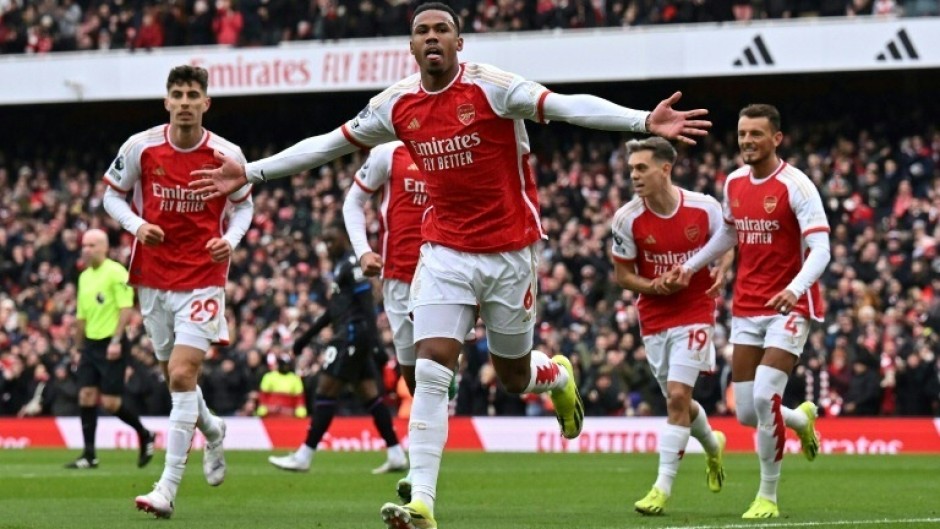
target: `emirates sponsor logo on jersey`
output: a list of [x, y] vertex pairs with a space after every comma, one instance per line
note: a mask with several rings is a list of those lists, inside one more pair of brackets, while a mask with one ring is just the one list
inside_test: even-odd
[[763, 206], [766, 213], [770, 214], [775, 210], [777, 206], [778, 200], [776, 196], [765, 196], [763, 202]]
[[414, 155], [421, 158], [422, 165], [425, 172], [430, 172], [451, 169], [474, 164], [472, 149], [481, 145], [482, 141], [478, 132], [474, 132], [470, 134], [456, 135], [450, 138], [439, 139], [433, 136], [429, 141], [419, 141], [409, 140], [410, 149]]
[[153, 197], [160, 200], [160, 211], [183, 213], [202, 212], [205, 208], [206, 204], [202, 199], [201, 194], [188, 188], [178, 185], [171, 187], [161, 185], [157, 183], [153, 183], [151, 188]]
[[740, 219], [735, 219], [735, 227], [738, 233], [739, 244], [754, 244], [769, 245], [773, 243], [773, 233], [780, 230], [780, 221], [771, 219], [753, 219], [745, 217]]
[[466, 126], [471, 124], [475, 119], [475, 109], [473, 105], [468, 103], [458, 106], [457, 111], [457, 117], [460, 122]]
[[675, 252], [671, 251], [663, 252], [655, 252], [647, 250], [643, 250], [643, 257], [645, 262], [650, 263], [654, 265], [654, 274], [657, 276], [667, 272], [674, 267], [687, 261], [690, 257], [696, 253], [697, 249], [681, 252]]
[[421, 206], [425, 205], [428, 199], [426, 185], [425, 181], [412, 178], [404, 178], [404, 186], [405, 192], [411, 194], [413, 204]]
[[687, 238], [690, 242], [696, 242], [699, 238], [701, 234], [701, 231], [698, 225], [690, 225], [685, 228], [685, 234]]

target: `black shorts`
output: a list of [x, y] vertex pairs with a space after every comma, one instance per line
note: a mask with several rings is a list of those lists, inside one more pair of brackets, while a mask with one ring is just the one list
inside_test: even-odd
[[339, 339], [331, 341], [324, 352], [323, 372], [348, 383], [356, 383], [365, 379], [378, 380], [378, 370], [374, 358], [375, 337], [368, 336], [363, 325], [352, 325], [349, 335], [352, 339]]
[[122, 355], [118, 360], [112, 361], [107, 360], [107, 349], [111, 339], [107, 338], [100, 340], [94, 340], [86, 339], [77, 371], [77, 380], [80, 387], [97, 387], [103, 395], [122, 396], [124, 389], [124, 382], [127, 359], [122, 345]]

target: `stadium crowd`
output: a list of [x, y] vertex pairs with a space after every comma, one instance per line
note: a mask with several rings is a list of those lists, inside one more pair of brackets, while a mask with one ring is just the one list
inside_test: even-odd
[[[827, 320], [812, 333], [785, 395], [790, 405], [812, 398], [830, 415], [940, 415], [940, 132], [935, 128], [898, 131], [862, 128], [850, 138], [822, 125], [790, 126], [780, 152], [817, 182], [832, 226], [832, 261], [823, 279], [827, 304]], [[605, 133], [579, 136], [554, 127], [534, 131], [532, 165], [538, 180], [543, 223], [548, 236], [541, 256], [536, 345], [548, 354], [560, 353], [572, 358], [589, 414], [610, 416], [664, 414], [664, 401], [651, 374], [639, 334], [633, 295], [614, 285], [610, 257], [610, 219], [632, 195], [622, 142]], [[75, 281], [83, 266], [80, 243], [83, 231], [97, 226], [110, 232], [112, 258], [127, 263], [133, 239], [112, 221], [101, 208], [104, 184], [99, 176], [110, 161], [108, 154], [35, 152], [30, 155], [0, 149], [0, 415], [75, 415], [78, 411], [75, 373], [79, 355], [70, 342], [75, 312]], [[293, 340], [324, 308], [332, 266], [317, 235], [341, 214], [343, 195], [365, 155], [358, 153], [321, 169], [255, 188], [254, 223], [233, 257], [227, 289], [227, 311], [232, 345], [212, 350], [201, 382], [210, 406], [220, 414], [256, 415], [259, 380], [292, 350]], [[464, 415], [540, 415], [550, 413], [550, 400], [510, 395], [499, 386], [487, 358], [485, 331], [478, 326], [476, 342], [466, 344], [459, 372], [459, 391], [452, 411]], [[164, 415], [169, 409], [169, 397], [138, 314], [129, 326], [130, 352], [125, 402], [143, 415]], [[681, 152], [674, 174], [678, 185], [719, 196], [724, 178], [738, 165], [734, 133], [711, 136], [698, 147]], [[728, 414], [730, 377], [728, 336], [730, 292], [726, 292], [718, 308], [718, 372], [702, 378], [694, 394], [710, 415]], [[389, 403], [407, 414], [407, 393], [396, 376], [390, 332], [383, 313], [377, 315], [388, 357], [383, 374]], [[329, 339], [328, 331], [297, 353], [293, 367], [311, 392], [320, 366], [319, 352]], [[249, 160], [264, 155], [271, 147], [244, 145]], [[345, 399], [344, 413], [360, 413], [353, 399]], [[372, 237], [379, 228], [373, 211], [367, 218]]]
[[[288, 41], [325, 40], [403, 35], [416, 0], [311, 0], [300, 2], [289, 0], [181, 0], [162, 2], [138, 0], [0, 0], [0, 53], [41, 53], [76, 50], [143, 49], [190, 45], [270, 46]], [[461, 16], [464, 32], [530, 31], [579, 28], [639, 26], [643, 25], [830, 16], [940, 16], [940, 0], [515, 0], [457, 0], [451, 3]]]

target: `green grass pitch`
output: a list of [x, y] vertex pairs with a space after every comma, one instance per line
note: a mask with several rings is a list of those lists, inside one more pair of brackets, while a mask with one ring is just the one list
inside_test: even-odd
[[[446, 452], [439, 487], [436, 517], [441, 529], [621, 529], [631, 527], [654, 527], [703, 529], [763, 527], [915, 528], [940, 526], [940, 456], [821, 456], [812, 464], [797, 456], [786, 457], [780, 489], [781, 519], [753, 522], [739, 519], [758, 488], [758, 463], [754, 454], [736, 454], [726, 457], [727, 481], [721, 494], [710, 493], [705, 486], [703, 455], [690, 455], [684, 459], [665, 516], [643, 517], [633, 511], [632, 504], [647, 492], [656, 475], [657, 455], [567, 454], [496, 454]], [[382, 453], [319, 453], [309, 473], [286, 473], [268, 465], [265, 452], [228, 452], [229, 471], [225, 483], [216, 489], [205, 484], [201, 468], [201, 453], [192, 453], [171, 521], [155, 520], [134, 508], [133, 497], [149, 491], [162, 470], [162, 453], [145, 469], [138, 469], [131, 451], [104, 451], [99, 454], [101, 466], [94, 470], [67, 470], [62, 467], [78, 452], [61, 450], [0, 451], [0, 529], [185, 528], [383, 529], [378, 512], [383, 502], [395, 500], [394, 485], [400, 474], [373, 476], [369, 470], [382, 462]]]

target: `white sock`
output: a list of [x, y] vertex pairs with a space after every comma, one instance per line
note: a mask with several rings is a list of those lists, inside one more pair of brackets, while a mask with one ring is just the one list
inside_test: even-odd
[[396, 462], [405, 460], [405, 454], [401, 444], [397, 444], [397, 445], [387, 448], [387, 456], [389, 461], [394, 461]]
[[736, 416], [740, 424], [752, 427], [757, 427], [757, 417], [754, 406], [754, 381], [747, 381], [745, 382], [733, 382], [733, 390]]
[[788, 379], [787, 374], [777, 369], [762, 365], [757, 368], [754, 384], [754, 400], [758, 423], [757, 450], [760, 462], [761, 480], [759, 495], [773, 502], [777, 501], [776, 494], [781, 468], [786, 435], [781, 399]]
[[698, 407], [698, 416], [691, 422], [690, 431], [691, 436], [701, 443], [706, 453], [710, 455], [716, 454], [718, 450], [718, 443], [713, 431], [708, 421], [707, 415], [700, 404], [693, 400], [692, 405]]
[[523, 393], [543, 393], [552, 390], [563, 389], [568, 382], [568, 372], [556, 363], [552, 362], [550, 358], [542, 352], [538, 350], [532, 350], [530, 356], [530, 380]]
[[654, 485], [667, 495], [671, 495], [671, 487], [678, 471], [680, 459], [684, 453], [690, 434], [690, 428], [671, 424], [667, 424], [664, 428], [659, 444], [659, 466], [657, 479]]
[[453, 372], [446, 367], [428, 359], [418, 359], [416, 363], [416, 389], [413, 401], [409, 425], [412, 489], [412, 498], [423, 501], [433, 513], [437, 482], [443, 449], [446, 442], [448, 430], [448, 409], [447, 392]]
[[781, 408], [786, 426], [797, 431], [804, 429], [808, 426], [808, 419], [805, 413], [801, 411], [782, 406]]
[[198, 419], [197, 426], [209, 442], [217, 442], [222, 433], [219, 423], [221, 420], [211, 413], [206, 404], [201, 388], [197, 383], [196, 390], [198, 401]]
[[197, 391], [171, 392], [172, 406], [169, 418], [170, 422], [166, 445], [165, 468], [158, 483], [170, 494], [170, 500], [174, 499], [183, 476], [188, 455], [194, 434], [198, 413]]
[[312, 460], [315, 450], [311, 448], [305, 444], [302, 444], [294, 454], [295, 458], [306, 463], [308, 463]]

